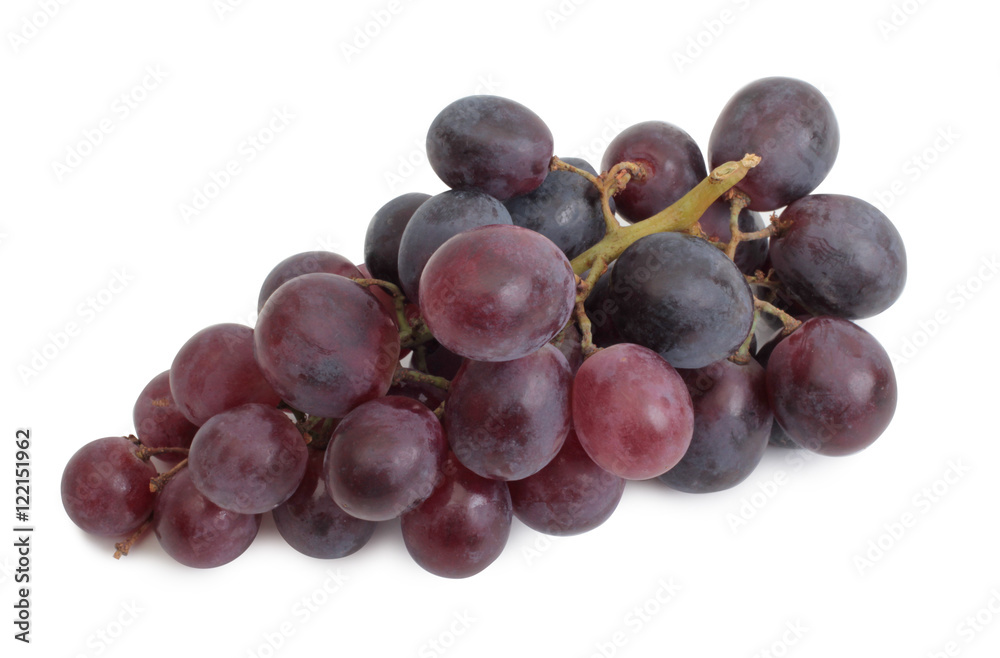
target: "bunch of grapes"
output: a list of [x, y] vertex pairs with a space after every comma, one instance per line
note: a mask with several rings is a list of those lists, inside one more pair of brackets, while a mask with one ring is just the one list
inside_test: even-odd
[[546, 534], [571, 535], [594, 529], [613, 514], [628, 480], [657, 478], [667, 487], [696, 494], [727, 489], [748, 478], [769, 444], [843, 456], [866, 448], [887, 428], [896, 406], [896, 381], [886, 350], [853, 320], [878, 314], [898, 299], [906, 278], [906, 259], [900, 235], [883, 213], [857, 197], [811, 193], [829, 173], [839, 149], [839, 129], [830, 105], [816, 87], [792, 78], [769, 78], [752, 82], [732, 96], [713, 129], [706, 158], [687, 132], [662, 120], [635, 124], [616, 137], [603, 157], [600, 174], [584, 160], [554, 158], [552, 133], [539, 117], [519, 103], [496, 96], [469, 96], [447, 106], [432, 123], [427, 138], [428, 160], [450, 191], [399, 196], [378, 210], [369, 224], [362, 266], [329, 251], [297, 254], [278, 264], [262, 284], [256, 327], [220, 323], [198, 332], [181, 347], [168, 370], [153, 378], [134, 403], [135, 436], [98, 438], [71, 457], [62, 478], [62, 499], [69, 517], [85, 531], [125, 539], [116, 545], [118, 557], [149, 527], [169, 555], [190, 567], [216, 567], [237, 558], [255, 539], [263, 514], [270, 512], [282, 537], [301, 554], [327, 559], [347, 556], [365, 545], [379, 522], [399, 517], [405, 547], [422, 568], [445, 577], [469, 577], [495, 561], [507, 541], [513, 517]]

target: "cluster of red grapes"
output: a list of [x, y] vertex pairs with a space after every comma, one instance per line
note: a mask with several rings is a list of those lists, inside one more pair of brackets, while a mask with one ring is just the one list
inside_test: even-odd
[[[627, 480], [656, 478], [676, 490], [702, 493], [734, 487], [750, 474], [770, 444], [842, 456], [868, 447], [888, 426], [896, 405], [895, 377], [886, 350], [852, 320], [879, 314], [900, 296], [907, 272], [899, 233], [879, 210], [856, 197], [811, 193], [828, 174], [839, 150], [839, 128], [829, 103], [816, 88], [800, 80], [768, 77], [745, 86], [725, 106], [710, 137], [708, 162], [686, 131], [654, 120], [630, 127], [613, 140], [597, 172], [583, 160], [553, 158], [553, 135], [539, 117], [519, 103], [491, 95], [456, 100], [435, 118], [427, 136], [428, 160], [450, 191], [398, 196], [376, 212], [368, 228], [363, 266], [328, 251], [297, 254], [278, 264], [263, 283], [255, 328], [223, 323], [203, 329], [184, 344], [168, 369], [148, 383], [133, 407], [136, 436], [100, 438], [79, 449], [64, 469], [61, 497], [69, 517], [87, 532], [127, 539], [116, 545], [121, 555], [150, 527], [166, 553], [185, 565], [205, 568], [226, 564], [248, 549], [267, 511], [290, 546], [317, 559], [347, 556], [366, 544], [378, 522], [400, 517], [404, 544], [419, 566], [444, 577], [469, 577], [494, 562], [507, 541], [513, 516], [541, 532], [569, 536], [596, 528], [616, 509]], [[767, 222], [757, 213], [785, 208]]]

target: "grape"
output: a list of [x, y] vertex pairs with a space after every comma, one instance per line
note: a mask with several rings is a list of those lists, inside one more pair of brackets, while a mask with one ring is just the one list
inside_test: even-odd
[[189, 421], [199, 426], [217, 413], [248, 403], [258, 403], [277, 406], [281, 398], [265, 377], [254, 358], [254, 330], [242, 325], [225, 323], [210, 326], [198, 332], [184, 344], [173, 360], [169, 376], [171, 393], [178, 408]]
[[469, 229], [494, 224], [511, 225], [511, 219], [508, 211], [499, 201], [481, 192], [470, 190], [452, 190], [432, 197], [418, 208], [403, 232], [399, 248], [398, 272], [402, 290], [410, 301], [419, 303], [419, 282], [426, 264], [436, 250], [450, 238]]
[[691, 398], [679, 374], [659, 355], [639, 345], [624, 343], [603, 349], [586, 360], [574, 378], [572, 394], [572, 411], [574, 427], [581, 444], [591, 458], [601, 467], [625, 479], [647, 479], [661, 475], [677, 463], [689, 446], [693, 430], [693, 408]]
[[[507, 200], [504, 204], [510, 214], [514, 224], [539, 232], [552, 240], [571, 260], [601, 240], [605, 234], [606, 228], [599, 191], [591, 182], [574, 172], [555, 171], [549, 173], [542, 185], [527, 194]], [[575, 158], [565, 158], [563, 162], [597, 175], [592, 166], [584, 160]]]
[[294, 424], [282, 411], [259, 404], [249, 404], [215, 415], [201, 427], [193, 440], [189, 456], [189, 468], [194, 485], [210, 500], [224, 509], [245, 514], [257, 514], [269, 511], [289, 498], [298, 486], [303, 476], [308, 455], [304, 439]]
[[478, 189], [502, 201], [533, 191], [545, 180], [553, 153], [553, 136], [543, 121], [533, 112], [517, 102], [497, 96], [477, 95], [456, 100], [441, 111], [432, 123], [427, 136], [427, 158], [435, 172], [449, 187]]
[[229, 563], [244, 553], [256, 536], [261, 522], [261, 516], [238, 513], [220, 508], [197, 490], [192, 481], [189, 470], [185, 469], [173, 476], [157, 497], [153, 515], [153, 529], [161, 546], [167, 554], [184, 565], [197, 568], [213, 568]]
[[563, 536], [579, 534], [597, 527], [610, 517], [620, 501], [625, 485], [625, 480], [599, 467], [587, 454], [580, 444], [574, 432], [570, 431], [561, 449], [554, 459], [538, 472], [524, 479], [508, 483], [514, 515], [531, 528], [550, 535]]
[[402, 516], [401, 525], [403, 539], [408, 552], [421, 567], [435, 575], [451, 578], [465, 578], [481, 572], [501, 554], [509, 536], [512, 519], [511, 497], [505, 482], [480, 477], [462, 465], [453, 454], [449, 454], [442, 468], [442, 479], [432, 494], [415, 509]]
[[428, 263], [420, 282], [421, 306], [426, 324], [439, 342], [450, 350], [467, 358], [483, 361], [502, 361], [516, 359], [536, 351], [553, 338], [569, 320], [575, 305], [576, 286], [574, 273], [568, 259], [549, 239], [520, 226], [484, 226], [465, 232], [450, 239], [436, 251]]
[[771, 245], [771, 261], [784, 289], [813, 314], [858, 319], [873, 316], [888, 308], [900, 296], [906, 281], [906, 255], [901, 236], [887, 217], [872, 205], [860, 199], [842, 195], [811, 195], [792, 203], [781, 215], [782, 229]]
[[538, 351], [515, 360], [499, 362], [466, 361], [451, 384], [443, 421], [449, 444], [456, 457], [469, 469], [484, 477], [502, 480], [517, 480], [537, 472], [557, 454], [570, 428], [571, 420], [570, 397], [572, 374], [564, 356], [552, 345], [543, 345]]
[[750, 197], [749, 209], [757, 211], [776, 210], [812, 192], [826, 177], [833, 165], [839, 149], [839, 126], [830, 104], [820, 91], [808, 83], [793, 78], [771, 77], [755, 81], [743, 87], [729, 101], [718, 118], [710, 137], [708, 153], [711, 168], [729, 161], [739, 161], [749, 152], [763, 158], [736, 187]]
[[[730, 207], [727, 201], [715, 201], [698, 221], [702, 229], [708, 236], [717, 238], [724, 244], [730, 242], [732, 235], [730, 225]], [[763, 270], [768, 254], [768, 238], [760, 238], [755, 240], [741, 242], [737, 245], [734, 260], [739, 270], [745, 274], [752, 275], [758, 270]], [[748, 233], [762, 230], [766, 227], [765, 220], [758, 214], [743, 207], [738, 217], [738, 227], [741, 232]]]
[[427, 372], [432, 375], [442, 377], [449, 380], [453, 379], [464, 361], [463, 357], [454, 353], [442, 346], [436, 341], [431, 341], [427, 346], [426, 360], [427, 364]]
[[609, 296], [611, 276], [615, 263], [611, 263], [605, 273], [600, 276], [585, 301], [585, 310], [591, 323], [592, 337], [594, 344], [602, 347], [606, 347], [626, 341], [622, 336], [615, 323], [619, 306]]
[[[133, 407], [133, 420], [137, 436], [144, 446], [149, 448], [172, 447], [188, 448], [198, 427], [190, 422], [178, 408], [170, 391], [169, 370], [161, 373], [152, 379], [141, 392]], [[183, 459], [183, 455], [175, 453], [162, 453], [155, 457], [167, 464], [175, 464]]]
[[747, 478], [763, 457], [768, 443], [773, 417], [768, 406], [764, 369], [754, 361], [741, 365], [723, 360], [700, 369], [679, 371], [692, 398], [694, 410], [694, 433], [689, 447], [680, 462], [658, 478], [674, 489], [691, 493], [715, 492], [733, 487]]
[[329, 559], [344, 557], [356, 552], [367, 543], [373, 534], [377, 523], [351, 517], [334, 502], [326, 487], [323, 467], [325, 452], [318, 450], [309, 450], [309, 456], [304, 476], [300, 485], [287, 501], [273, 510], [273, 517], [278, 531], [288, 544], [301, 553], [314, 558]]
[[659, 352], [675, 368], [699, 368], [727, 357], [738, 349], [750, 332], [754, 310], [753, 296], [744, 276], [724, 253], [703, 239], [678, 233], [658, 233], [641, 238], [626, 249], [617, 260], [611, 277], [609, 297], [617, 306], [614, 324], [624, 338]]
[[153, 465], [135, 455], [139, 447], [125, 437], [108, 437], [89, 442], [78, 450], [66, 464], [61, 481], [61, 498], [66, 513], [75, 524], [88, 533], [111, 537], [130, 535], [148, 518], [153, 508], [154, 495], [150, 490], [150, 480], [158, 474]]
[[647, 121], [629, 127], [611, 141], [602, 159], [602, 170], [607, 171], [620, 162], [635, 162], [641, 164], [647, 172], [645, 178], [631, 180], [624, 189], [615, 196], [618, 213], [631, 223], [646, 219], [673, 204], [704, 179], [707, 175], [703, 154], [695, 141], [686, 132], [674, 125], [661, 121]]
[[807, 321], [775, 347], [766, 370], [768, 396], [775, 418], [797, 444], [820, 454], [836, 456], [850, 454], [864, 449], [877, 439], [889, 424], [895, 410], [897, 395], [896, 380], [889, 357], [883, 347], [865, 330], [844, 319], [829, 317], [817, 317]]
[[349, 278], [362, 278], [362, 273], [351, 261], [335, 253], [326, 251], [310, 251], [290, 256], [277, 265], [268, 275], [262, 285], [258, 299], [258, 314], [262, 309], [264, 304], [273, 292], [284, 283], [291, 279], [305, 274], [322, 272], [340, 275]]
[[258, 318], [254, 336], [256, 358], [265, 377], [289, 405], [308, 414], [331, 418], [341, 418], [359, 404], [385, 394], [397, 365], [400, 348], [398, 332], [392, 319], [375, 298], [359, 285], [339, 275], [319, 273], [300, 276], [281, 286], [268, 300]]
[[398, 256], [403, 232], [416, 210], [432, 196], [422, 193], [407, 193], [393, 199], [380, 208], [375, 214], [369, 224], [365, 238], [364, 248], [365, 264], [373, 277], [400, 285], [400, 279], [398, 267]]
[[370, 401], [358, 407], [341, 421], [327, 449], [324, 469], [327, 487], [335, 502], [350, 515], [373, 522], [392, 519], [411, 509], [430, 495], [438, 481], [447, 446], [439, 421], [432, 411], [413, 399], [393, 396]]
[[[771, 428], [768, 445], [779, 448], [788, 449], [797, 449], [799, 447], [787, 434], [778, 422], [771, 422]], [[770, 355], [783, 336], [779, 333], [775, 339], [771, 340], [760, 347], [753, 355], [754, 360], [766, 370]], [[800, 321], [804, 321], [812, 316], [797, 317]], [[764, 320], [768, 316], [762, 315], [760, 320]]]

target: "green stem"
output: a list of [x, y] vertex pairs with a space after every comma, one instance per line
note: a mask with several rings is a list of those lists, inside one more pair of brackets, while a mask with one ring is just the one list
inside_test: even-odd
[[394, 373], [392, 381], [394, 385], [406, 380], [430, 384], [447, 391], [450, 387], [450, 381], [442, 377], [432, 375], [412, 369], [399, 366]]
[[755, 298], [754, 300], [756, 309], [774, 316], [780, 320], [784, 327], [783, 332], [786, 336], [796, 329], [801, 326], [802, 322], [768, 302]]
[[760, 162], [760, 157], [748, 153], [740, 162], [729, 162], [721, 165], [712, 171], [710, 175], [672, 205], [646, 220], [609, 232], [603, 240], [572, 260], [573, 270], [579, 275], [591, 268], [598, 259], [610, 262], [616, 259], [627, 247], [641, 238], [656, 233], [670, 231], [685, 231], [695, 224], [712, 203], [743, 179], [749, 170]]

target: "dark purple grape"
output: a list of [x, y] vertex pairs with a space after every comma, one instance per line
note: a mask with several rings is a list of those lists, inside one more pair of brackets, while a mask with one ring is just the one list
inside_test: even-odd
[[509, 536], [512, 519], [511, 499], [506, 482], [482, 478], [463, 466], [453, 455], [449, 454], [443, 466], [441, 481], [429, 498], [401, 518], [403, 540], [410, 555], [424, 569], [436, 575], [451, 578], [465, 578], [481, 572], [501, 554]]
[[336, 274], [349, 278], [362, 278], [362, 273], [351, 261], [340, 255], [329, 251], [311, 251], [301, 253], [288, 257], [280, 263], [269, 273], [261, 287], [258, 299], [258, 313], [261, 311], [266, 301], [275, 290], [287, 281], [305, 274], [316, 273], [323, 273]]
[[722, 251], [703, 239], [679, 233], [657, 233], [640, 239], [628, 247], [617, 260], [611, 277], [609, 297], [617, 306], [614, 325], [625, 339], [656, 351], [676, 368], [699, 368], [728, 357], [740, 347], [750, 332], [754, 311], [753, 295], [744, 276]]
[[847, 455], [864, 449], [876, 440], [887, 427], [894, 413], [897, 397], [896, 380], [889, 357], [883, 347], [865, 330], [844, 319], [829, 317], [818, 317], [809, 320], [777, 345], [770, 357], [766, 371], [769, 402], [776, 419], [797, 444], [812, 451], [831, 456]]
[[262, 373], [254, 356], [254, 329], [238, 324], [225, 323], [210, 326], [198, 332], [185, 343], [175, 357], [169, 371], [170, 390], [177, 407], [189, 421], [199, 426], [218, 413], [247, 403], [259, 403], [276, 407], [282, 399]]
[[691, 440], [693, 429], [693, 410], [691, 398], [679, 374], [660, 356], [648, 349], [634, 344], [624, 343], [603, 349], [586, 360], [574, 378], [572, 394], [572, 410], [574, 427], [581, 444], [588, 454], [599, 466], [625, 479], [647, 479], [661, 475], [680, 461]]
[[533, 112], [517, 102], [497, 96], [475, 95], [454, 101], [438, 114], [432, 123], [427, 136], [427, 157], [436, 174], [450, 187], [478, 189], [502, 201], [535, 190], [545, 180], [553, 153], [553, 136], [543, 121]]
[[576, 285], [573, 270], [566, 256], [547, 238], [530, 230], [514, 226], [487, 226], [465, 232], [450, 239], [433, 254], [421, 278], [421, 307], [426, 324], [438, 341], [448, 349], [467, 358], [482, 361], [506, 361], [522, 357], [536, 351], [556, 336], [569, 320], [575, 305]]
[[771, 245], [771, 261], [784, 289], [813, 314], [858, 319], [876, 315], [892, 305], [902, 292], [907, 275], [906, 256], [901, 236], [887, 217], [871, 204], [855, 197], [825, 194], [808, 196], [789, 205], [780, 217], [782, 229]]
[[754, 81], [739, 90], [728, 102], [717, 120], [710, 137], [708, 153], [710, 165], [714, 168], [728, 161], [740, 161], [748, 152], [760, 156], [762, 160], [736, 187], [750, 197], [749, 209], [757, 211], [775, 210], [811, 193], [826, 177], [833, 165], [839, 149], [839, 126], [830, 104], [820, 91], [804, 81], [783, 77], [770, 77]]
[[692, 398], [694, 410], [694, 430], [690, 446], [679, 463], [658, 478], [674, 489], [691, 493], [716, 492], [736, 486], [750, 475], [765, 454], [773, 418], [768, 404], [764, 370], [755, 360], [741, 366], [724, 359], [700, 369], [679, 371]]
[[242, 514], [220, 508], [199, 492], [192, 482], [188, 469], [183, 469], [171, 479], [157, 496], [153, 517], [153, 529], [161, 546], [167, 554], [184, 565], [197, 568], [213, 568], [229, 563], [244, 553], [256, 536], [261, 522], [261, 515]]
[[437, 195], [426, 201], [414, 213], [403, 232], [398, 252], [398, 274], [402, 290], [410, 301], [419, 303], [419, 282], [426, 264], [436, 250], [450, 238], [464, 231], [478, 227], [496, 224], [510, 225], [512, 222], [508, 211], [498, 200], [484, 193], [472, 190], [451, 190]]
[[414, 507], [429, 496], [438, 482], [447, 447], [440, 423], [434, 413], [418, 402], [410, 398], [393, 396], [376, 399], [359, 406], [341, 421], [327, 449], [324, 471], [328, 490], [336, 503], [349, 514], [358, 518], [374, 521], [392, 520]]
[[[542, 185], [527, 194], [509, 199], [504, 204], [510, 214], [514, 224], [539, 232], [554, 242], [571, 260], [599, 242], [605, 235], [606, 227], [599, 192], [591, 182], [576, 173], [564, 171], [550, 172]], [[584, 160], [576, 158], [563, 158], [564, 162], [597, 175], [592, 166]]]
[[452, 352], [435, 341], [433, 341], [427, 344], [426, 362], [429, 374], [441, 377], [450, 380], [454, 378], [464, 361], [463, 357]]
[[508, 483], [514, 515], [531, 528], [550, 535], [563, 536], [579, 534], [597, 527], [610, 517], [621, 499], [625, 485], [625, 480], [603, 469], [592, 460], [580, 444], [575, 434], [571, 430], [557, 456], [540, 471], [524, 479]]
[[409, 398], [419, 402], [432, 411], [436, 410], [447, 398], [447, 392], [436, 385], [424, 382], [409, 380], [404, 379], [398, 383], [393, 384], [388, 391], [387, 396], [400, 396]]
[[538, 351], [515, 360], [499, 362], [466, 361], [451, 384], [443, 420], [446, 436], [454, 454], [465, 466], [483, 477], [501, 480], [517, 480], [538, 472], [557, 454], [571, 426], [570, 392], [573, 375], [565, 358], [553, 345], [543, 345]]
[[284, 503], [273, 510], [273, 517], [278, 531], [288, 544], [301, 553], [314, 558], [329, 559], [345, 557], [357, 551], [369, 541], [376, 527], [375, 522], [358, 519], [347, 514], [335, 503], [326, 487], [323, 467], [325, 452], [318, 450], [309, 450], [309, 457], [306, 470], [301, 483], [293, 495]]
[[255, 331], [255, 354], [263, 374], [285, 401], [293, 407], [310, 415], [332, 418], [342, 418], [357, 405], [386, 394], [397, 365], [400, 351], [399, 335], [392, 319], [376, 298], [354, 282], [338, 275], [321, 273], [303, 275], [286, 283], [271, 296], [259, 315]]
[[[188, 448], [198, 428], [187, 419], [177, 406], [170, 391], [169, 370], [161, 373], [152, 379], [141, 392], [133, 407], [133, 420], [137, 436], [144, 446], [150, 448], [173, 447]], [[176, 464], [184, 458], [182, 454], [164, 453], [155, 457], [167, 464]]]
[[[702, 229], [708, 235], [718, 239], [724, 244], [730, 242], [732, 235], [730, 225], [730, 207], [727, 201], [717, 201], [711, 205], [698, 221]], [[768, 255], [768, 238], [761, 238], [756, 240], [741, 242], [736, 249], [734, 262], [743, 274], [752, 275], [758, 270], [763, 268]], [[743, 208], [738, 217], [738, 227], [741, 232], [748, 233], [763, 230], [766, 226], [764, 219], [757, 213]]]
[[75, 524], [88, 533], [111, 537], [120, 537], [132, 534], [149, 516], [154, 506], [154, 495], [150, 490], [150, 480], [158, 474], [153, 465], [136, 456], [137, 446], [125, 437], [108, 437], [89, 442], [78, 450], [66, 464], [61, 481], [61, 498], [66, 513]]
[[248, 404], [218, 414], [204, 423], [194, 438], [188, 458], [192, 481], [199, 491], [217, 505], [228, 510], [245, 514], [257, 514], [272, 510], [290, 497], [302, 480], [308, 456], [305, 441], [293, 422], [279, 409], [258, 404]]
[[381, 207], [375, 214], [369, 224], [365, 238], [364, 249], [365, 264], [373, 277], [400, 285], [398, 261], [401, 240], [405, 228], [415, 212], [431, 196], [423, 193], [407, 193], [393, 199]]
[[587, 298], [585, 302], [585, 310], [591, 322], [591, 327], [593, 343], [600, 347], [608, 347], [615, 344], [626, 342], [615, 324], [619, 305], [609, 296], [611, 276], [615, 263], [611, 263], [605, 273], [600, 276]]
[[708, 176], [702, 152], [690, 135], [678, 127], [664, 121], [647, 121], [629, 127], [611, 141], [602, 159], [602, 170], [607, 171], [620, 162], [635, 162], [641, 164], [647, 172], [642, 180], [634, 179], [629, 182], [624, 190], [615, 196], [618, 213], [631, 223], [643, 220], [670, 206]]

